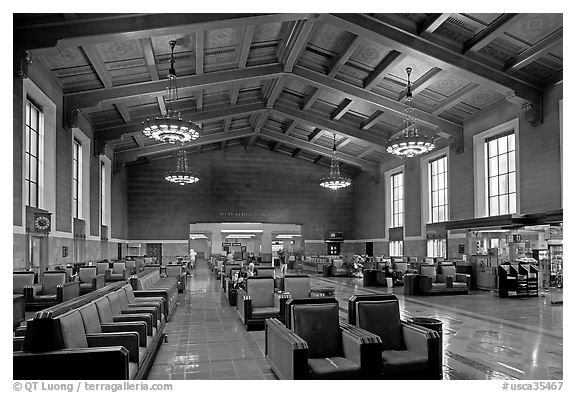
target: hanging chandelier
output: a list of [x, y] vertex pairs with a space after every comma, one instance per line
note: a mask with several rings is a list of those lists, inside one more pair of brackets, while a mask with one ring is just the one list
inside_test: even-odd
[[320, 182], [320, 186], [327, 188], [333, 191], [346, 187], [351, 185], [351, 179], [340, 175], [339, 164], [336, 156], [337, 152], [336, 145], [336, 134], [334, 134], [334, 141], [332, 155], [331, 160], [330, 173], [328, 177], [322, 178]]
[[389, 140], [385, 146], [387, 152], [396, 156], [409, 158], [429, 152], [435, 148], [434, 142], [431, 139], [424, 135], [420, 135], [418, 131], [413, 112], [414, 112], [413, 99], [411, 90], [410, 75], [413, 68], [407, 67], [406, 69], [408, 80], [406, 98], [407, 105], [405, 111], [406, 115], [404, 123], [404, 129], [401, 136]]
[[162, 116], [147, 120], [143, 122], [144, 128], [142, 133], [146, 136], [162, 142], [171, 143], [182, 143], [197, 139], [201, 130], [198, 126], [190, 121], [182, 120], [178, 104], [179, 99], [176, 79], [176, 72], [174, 66], [175, 61], [174, 56], [174, 49], [176, 42], [173, 40], [169, 43], [171, 48], [170, 67], [168, 74], [169, 83], [165, 100], [166, 104], [166, 114]]
[[165, 180], [174, 183], [181, 185], [192, 184], [200, 180], [199, 179], [198, 175], [194, 173], [189, 170], [187, 159], [186, 152], [183, 148], [178, 151], [177, 156], [177, 163], [176, 170], [172, 171], [166, 172], [165, 176]]

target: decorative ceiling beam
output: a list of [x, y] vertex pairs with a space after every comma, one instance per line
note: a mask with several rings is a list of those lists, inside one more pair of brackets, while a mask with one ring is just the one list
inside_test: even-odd
[[472, 83], [464, 87], [458, 91], [437, 104], [433, 109], [433, 114], [438, 115], [462, 101], [468, 98], [479, 86], [478, 84]]
[[200, 31], [197, 31], [195, 35], [196, 35], [195, 46], [195, 74], [200, 75], [204, 73], [204, 30]]
[[353, 101], [347, 98], [342, 101], [342, 102], [337, 108], [334, 112], [331, 117], [332, 120], [339, 120], [349, 109], [352, 105]]
[[336, 15], [322, 15], [322, 22], [330, 23], [374, 42], [394, 49], [400, 52], [423, 60], [428, 64], [465, 78], [471, 82], [478, 83], [499, 93], [513, 101], [515, 96], [521, 100], [532, 102], [535, 106], [541, 107], [542, 93], [540, 88], [517, 77], [506, 73], [490, 66], [480, 60], [471, 58], [433, 42], [423, 37], [415, 35], [391, 25], [377, 20], [367, 15], [353, 14], [338, 14]]
[[263, 126], [268, 119], [268, 114], [265, 110], [257, 115], [258, 117], [254, 125], [254, 131], [255, 133], [259, 133], [261, 130]]
[[308, 142], [313, 142], [319, 138], [323, 133], [323, 130], [320, 128], [316, 128], [312, 133], [308, 135]]
[[340, 69], [349, 59], [359, 46], [361, 43], [361, 39], [356, 35], [348, 44], [346, 48], [336, 57], [330, 65], [328, 71], [328, 76], [333, 77], [337, 74]]
[[[221, 143], [221, 150], [225, 150], [227, 142], [227, 140], [223, 140]], [[201, 145], [200, 148], [201, 150]]]
[[336, 143], [336, 147], [339, 148], [343, 147], [352, 141], [351, 140], [350, 138], [343, 137]]
[[245, 68], [246, 66], [252, 40], [255, 29], [255, 25], [248, 25], [245, 29], [242, 42], [240, 47], [238, 65], [239, 68]]
[[300, 54], [304, 49], [307, 43], [311, 33], [318, 19], [319, 15], [313, 14], [306, 19], [296, 22], [286, 44], [286, 52], [283, 59], [284, 71], [291, 72]]
[[158, 96], [157, 99], [160, 111], [162, 115], [166, 115], [167, 113], [166, 105], [164, 100], [164, 96]]
[[[258, 103], [253, 103], [237, 105], [222, 108], [199, 111], [187, 112], [183, 112], [187, 120], [200, 123], [218, 119], [232, 118], [239, 116], [245, 116], [265, 110], [263, 103], [256, 102]], [[132, 119], [131, 123], [125, 125], [94, 130], [95, 132], [102, 141], [118, 139], [123, 135], [142, 131], [142, 121], [146, 120], [146, 117], [136, 119]]]
[[387, 75], [390, 69], [403, 60], [406, 56], [399, 52], [392, 49], [368, 76], [364, 81], [364, 88], [368, 90], [372, 89], [375, 86]]
[[310, 109], [320, 93], [320, 88], [313, 88], [312, 92], [307, 96], [304, 103], [302, 107], [302, 109], [306, 111]]
[[109, 88], [113, 86], [113, 83], [111, 77], [105, 64], [101, 59], [95, 47], [87, 45], [81, 47], [82, 48], [98, 77], [101, 81], [105, 88]]
[[324, 157], [325, 156], [322, 155], [318, 156], [318, 157], [314, 159], [313, 163], [316, 164], [318, 164]]
[[159, 80], [159, 76], [156, 64], [153, 50], [152, 41], [150, 38], [144, 38], [140, 40], [143, 49], [144, 55], [152, 81], [156, 81]]
[[[444, 71], [438, 68], [434, 67], [412, 84], [411, 89], [413, 96], [418, 94], [437, 81], [445, 75]], [[407, 89], [404, 89], [399, 95], [399, 101], [403, 101], [406, 97]]]
[[373, 146], [369, 146], [357, 154], [358, 159], [359, 158], [362, 158], [371, 153], [377, 150], [377, 146], [375, 145], [371, 145]]
[[297, 121], [293, 119], [290, 119], [289, 122], [288, 126], [283, 130], [283, 134], [288, 135], [292, 132], [297, 124]]
[[285, 76], [281, 76], [274, 81], [274, 83], [266, 100], [266, 106], [267, 108], [271, 108], [275, 105], [274, 104], [281, 94], [283, 90], [285, 84], [286, 78]]
[[279, 149], [282, 144], [281, 142], [277, 141], [276, 141], [273, 146], [272, 145], [271, 151], [276, 152], [278, 152]]
[[119, 103], [115, 105], [118, 111], [122, 117], [125, 123], [130, 123], [131, 121], [130, 111], [128, 110], [124, 104], [120, 103]]
[[366, 130], [372, 127], [380, 121], [386, 114], [385, 112], [378, 110], [377, 110], [370, 116], [364, 121], [361, 124], [361, 130]]
[[[119, 101], [139, 99], [142, 96], [152, 96], [156, 97], [164, 94], [167, 84], [167, 80], [160, 80], [126, 85], [69, 94], [65, 95], [65, 106], [68, 110], [79, 109], [87, 107], [97, 106], [101, 103], [115, 103]], [[278, 63], [272, 65], [258, 66], [246, 68], [215, 72], [199, 75], [194, 75], [178, 77], [178, 86], [179, 92], [183, 92], [230, 84], [230, 82], [234, 82], [238, 83], [265, 80], [280, 77], [283, 73]]]
[[15, 23], [13, 28], [14, 32], [14, 46], [23, 49], [51, 48], [57, 45], [61, 49], [89, 44], [97, 44], [162, 36], [189, 34], [193, 32], [234, 27], [238, 27], [297, 20], [308, 18], [312, 14], [306, 13], [256, 14], [194, 13], [177, 13], [161, 14], [129, 14], [99, 17], [79, 20], [47, 24], [37, 24], [27, 25]]
[[298, 148], [296, 148], [291, 154], [292, 158], [296, 158], [303, 152], [302, 149]]
[[256, 133], [254, 133], [247, 138], [247, 143], [246, 141], [245, 148], [247, 149], [251, 149], [256, 140], [257, 140], [258, 136]]
[[138, 147], [138, 148], [142, 148], [145, 146], [144, 142], [144, 138], [143, 134], [139, 133], [136, 133], [132, 135], [132, 136]]
[[301, 110], [280, 106], [276, 106], [273, 111], [281, 115], [295, 120], [301, 123], [305, 123], [317, 128], [320, 128], [328, 132], [348, 136], [353, 141], [357, 140], [365, 144], [366, 142], [383, 146], [385, 146], [386, 140], [365, 132], [345, 125], [340, 122], [333, 121]]
[[[115, 152], [115, 159], [119, 162], [128, 162], [136, 160], [140, 157], [144, 157], [149, 155], [173, 152], [182, 148], [179, 144], [175, 144], [160, 143], [140, 148], [124, 150]], [[251, 128], [245, 128], [245, 129], [228, 132], [229, 133], [220, 132], [204, 136], [193, 141], [187, 143], [184, 148], [186, 149], [221, 142], [225, 140], [231, 140], [246, 137], [252, 135], [253, 132]]]
[[224, 120], [224, 126], [223, 128], [224, 132], [228, 132], [230, 128], [232, 119], [233, 118], [229, 117]]
[[474, 52], [478, 51], [503, 34], [506, 28], [507, 28], [514, 22], [525, 16], [525, 14], [520, 14], [510, 13], [508, 14], [502, 14], [489, 25], [469, 40], [464, 43], [462, 53]]
[[[368, 103], [382, 110], [393, 112], [400, 116], [404, 117], [406, 105], [395, 100], [378, 94], [373, 93], [339, 80], [330, 78], [319, 73], [298, 66], [293, 69], [294, 75], [307, 83], [320, 88], [331, 90], [339, 94], [343, 94], [351, 99], [363, 101]], [[462, 133], [462, 126], [447, 120], [439, 118], [427, 112], [418, 109], [414, 109], [414, 116], [417, 122], [435, 130], [439, 128], [450, 134], [459, 135]]]
[[560, 28], [530, 48], [524, 51], [517, 56], [509, 60], [506, 64], [504, 68], [506, 72], [510, 73], [522, 68], [546, 54], [551, 48], [553, 46], [560, 42], [563, 38], [563, 28]]
[[[327, 157], [332, 157], [332, 149], [328, 148], [293, 137], [276, 132], [264, 129], [262, 135], [278, 142], [299, 148], [303, 150], [307, 151]], [[345, 163], [356, 166], [369, 171], [376, 171], [377, 165], [369, 161], [363, 160], [345, 153], [339, 152], [338, 155], [338, 160]]]
[[230, 101], [231, 105], [235, 105], [237, 102], [239, 94], [239, 85], [238, 83], [234, 83], [231, 88], [230, 93]]
[[438, 13], [436, 14], [432, 14], [425, 20], [419, 24], [417, 29], [418, 35], [431, 34], [443, 24], [453, 13]]

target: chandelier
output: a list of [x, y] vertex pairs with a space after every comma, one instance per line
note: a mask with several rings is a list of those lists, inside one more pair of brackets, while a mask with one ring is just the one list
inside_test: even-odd
[[182, 143], [197, 139], [199, 136], [200, 128], [194, 123], [182, 119], [178, 105], [178, 92], [176, 78], [176, 72], [174, 66], [175, 61], [174, 56], [174, 49], [176, 42], [173, 40], [169, 43], [171, 48], [170, 67], [168, 74], [169, 83], [165, 100], [166, 104], [166, 114], [162, 116], [147, 120], [143, 122], [144, 128], [142, 133], [146, 136], [162, 142], [171, 143]]
[[433, 141], [425, 135], [419, 135], [413, 112], [414, 112], [413, 99], [411, 90], [410, 75], [413, 68], [407, 67], [406, 70], [408, 76], [408, 80], [406, 97], [407, 105], [405, 111], [406, 115], [404, 123], [405, 126], [401, 136], [389, 140], [385, 146], [387, 152], [396, 156], [409, 158], [429, 152], [435, 148]]
[[338, 161], [336, 157], [337, 152], [336, 145], [336, 134], [334, 134], [334, 141], [331, 160], [330, 173], [328, 177], [322, 178], [320, 182], [320, 186], [327, 188], [333, 191], [346, 187], [351, 185], [351, 178], [342, 177], [340, 174], [339, 165]]
[[172, 171], [166, 172], [165, 176], [165, 180], [174, 183], [181, 185], [192, 184], [200, 180], [199, 179], [198, 175], [190, 171], [189, 171], [186, 152], [183, 148], [178, 151], [177, 156], [177, 163], [176, 170]]

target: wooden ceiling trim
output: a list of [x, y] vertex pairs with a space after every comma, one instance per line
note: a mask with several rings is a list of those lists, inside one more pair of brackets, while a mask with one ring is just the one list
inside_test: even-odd
[[417, 29], [418, 35], [431, 34], [437, 29], [449, 18], [454, 14], [450, 13], [438, 13], [436, 14], [432, 14], [426, 19], [418, 25]]
[[[257, 113], [265, 110], [263, 103], [249, 103], [220, 108], [200, 111], [196, 111], [186, 114], [185, 118], [191, 121], [200, 123], [220, 119], [231, 118], [243, 115], [247, 116], [253, 113]], [[142, 121], [146, 120], [146, 118], [141, 118], [139, 119], [132, 119], [131, 123], [122, 126], [110, 127], [105, 129], [95, 130], [99, 138], [104, 141], [107, 140], [113, 140], [119, 138], [123, 135], [142, 131]]]
[[315, 128], [313, 132], [309, 135], [308, 136], [308, 142], [313, 142], [317, 140], [323, 134], [323, 130], [320, 128]]
[[271, 151], [276, 152], [278, 152], [279, 149], [282, 144], [281, 142], [277, 141], [273, 144], [273, 145], [271, 149]]
[[131, 121], [130, 111], [128, 110], [124, 104], [120, 103], [119, 103], [115, 105], [118, 111], [121, 115], [125, 123], [130, 123]]
[[302, 149], [298, 148], [296, 148], [292, 153], [292, 158], [299, 158], [297, 157], [301, 155], [301, 153], [303, 153]]
[[[303, 140], [266, 129], [265, 128], [261, 134], [283, 144], [296, 147], [301, 149], [307, 151], [327, 157], [331, 157], [332, 153], [332, 150], [310, 142], [304, 141]], [[365, 160], [343, 153], [338, 153], [338, 160], [345, 163], [359, 167], [365, 170], [372, 171], [376, 170], [377, 165], [369, 161]]]
[[235, 105], [237, 102], [239, 94], [239, 85], [238, 83], [234, 83], [231, 88], [230, 93], [230, 99], [231, 105]]
[[167, 35], [185, 35], [194, 32], [233, 27], [238, 27], [262, 24], [298, 20], [307, 18], [312, 14], [306, 13], [250, 14], [200, 13], [171, 13], [167, 14], [137, 14], [76, 20], [58, 23], [35, 25], [14, 25], [15, 47], [22, 49], [32, 49], [58, 47], [63, 48], [145, 38]]
[[341, 52], [333, 61], [329, 66], [328, 75], [329, 77], [333, 77], [337, 74], [340, 69], [348, 60], [357, 49], [361, 43], [362, 40], [356, 35], [348, 44], [344, 51]]
[[473, 94], [475, 90], [480, 86], [476, 83], [472, 83], [465, 87], [464, 87], [454, 94], [448, 97], [442, 101], [436, 106], [434, 108], [432, 113], [436, 116], [449, 109], [460, 102], [466, 99]]
[[375, 86], [388, 74], [389, 70], [395, 66], [398, 63], [403, 60], [406, 56], [399, 52], [392, 49], [385, 57], [377, 66], [368, 76], [364, 81], [364, 88], [368, 90], [372, 89]]
[[356, 155], [358, 158], [362, 158], [366, 156], [375, 151], [376, 151], [377, 147], [376, 145], [372, 145], [367, 147]]
[[[310, 84], [316, 87], [332, 90], [339, 94], [343, 94], [352, 99], [364, 101], [382, 110], [393, 112], [400, 116], [404, 117], [406, 105], [392, 99], [373, 93], [361, 88], [349, 84], [306, 69], [298, 66], [293, 69], [294, 76], [298, 77]], [[434, 130], [440, 128], [453, 135], [460, 135], [462, 131], [462, 126], [446, 120], [437, 117], [431, 114], [415, 108], [414, 115], [418, 122]]]
[[525, 14], [506, 13], [501, 15], [485, 28], [468, 41], [464, 43], [462, 53], [477, 52], [504, 33], [505, 29], [509, 27], [512, 23], [525, 16]]
[[[444, 71], [438, 68], [434, 67], [412, 84], [411, 90], [414, 97], [415, 96], [447, 74]], [[399, 94], [398, 100], [401, 101], [406, 98], [407, 88]]]
[[[167, 86], [167, 80], [144, 82], [123, 86], [118, 86], [82, 92], [65, 94], [65, 106], [68, 110], [79, 109], [110, 103], [133, 99], [143, 95], [160, 96], [164, 94]], [[266, 80], [280, 76], [284, 73], [278, 64], [250, 67], [243, 69], [238, 69], [215, 72], [199, 75], [182, 76], [178, 78], [179, 91], [184, 91], [201, 89], [230, 84], [231, 81], [236, 83]]]
[[159, 80], [158, 70], [156, 65], [152, 42], [150, 38], [145, 38], [140, 40], [142, 46], [146, 61], [152, 81], [156, 81]]
[[88, 58], [95, 72], [105, 88], [109, 88], [113, 86], [113, 83], [110, 75], [104, 63], [101, 59], [95, 47], [87, 45], [81, 47]]
[[145, 145], [144, 140], [144, 136], [140, 133], [133, 133], [132, 136], [138, 147], [139, 148], [143, 148]]
[[198, 110], [202, 110], [203, 108], [203, 94], [202, 90], [199, 90], [195, 92], [196, 109]]
[[[133, 161], [139, 158], [154, 154], [167, 153], [181, 149], [182, 147], [177, 144], [172, 144], [161, 143], [140, 148], [132, 149], [115, 152], [115, 160], [118, 162], [128, 162]], [[208, 135], [188, 143], [184, 147], [185, 149], [196, 148], [196, 147], [214, 143], [219, 143], [225, 140], [231, 140], [240, 138], [244, 138], [253, 134], [253, 130], [250, 128], [244, 128], [246, 129], [232, 131], [227, 133], [221, 132]]]
[[334, 112], [331, 117], [332, 120], [339, 120], [349, 109], [352, 106], [353, 102], [351, 99], [345, 98], [342, 102], [337, 108]]
[[258, 137], [259, 136], [255, 133], [254, 132], [251, 136], [246, 138], [248, 139], [245, 145], [246, 150], [247, 149], [251, 149], [255, 142]]
[[297, 124], [297, 121], [293, 119], [290, 119], [289, 122], [288, 126], [283, 130], [283, 134], [288, 135], [293, 131]]
[[310, 109], [320, 93], [320, 88], [313, 88], [313, 90], [305, 99], [302, 109], [306, 111]]
[[361, 130], [366, 130], [372, 127], [376, 124], [384, 117], [386, 113], [382, 111], [378, 110], [377, 110], [364, 121], [362, 122], [361, 126]]
[[239, 56], [238, 67], [242, 69], [246, 67], [248, 57], [253, 37], [255, 30], [255, 25], [248, 25], [245, 29], [242, 42], [240, 47]]
[[286, 44], [286, 49], [285, 58], [283, 62], [285, 72], [291, 72], [299, 57], [308, 42], [310, 35], [318, 19], [319, 15], [313, 14], [308, 18], [303, 20], [299, 20], [295, 25]]
[[196, 32], [195, 37], [196, 35], [195, 46], [195, 71], [196, 75], [200, 75], [204, 73], [204, 31], [202, 30]]
[[319, 156], [316, 158], [315, 158], [313, 162], [315, 165], [319, 163], [324, 157], [325, 156], [321, 155]]
[[349, 138], [343, 137], [336, 143], [336, 147], [339, 148], [343, 147], [350, 143], [352, 140]]
[[283, 90], [284, 85], [286, 81], [286, 77], [285, 76], [281, 76], [274, 81], [274, 84], [270, 91], [270, 93], [267, 98], [266, 101], [266, 106], [267, 108], [271, 108], [275, 105], [274, 104], [279, 97]]
[[563, 39], [563, 28], [559, 29], [530, 48], [524, 51], [517, 56], [506, 63], [504, 70], [509, 73], [513, 72], [523, 67], [545, 55], [551, 47]]
[[[227, 140], [223, 140], [221, 143], [221, 150], [225, 150], [226, 148]], [[200, 149], [202, 148], [200, 145]]]
[[256, 133], [260, 133], [262, 129], [263, 126], [268, 119], [268, 113], [265, 111], [262, 112], [256, 115], [258, 117], [254, 124], [254, 132]]
[[164, 96], [158, 96], [157, 99], [160, 111], [162, 115], [166, 115], [167, 114], [167, 110], [166, 105], [164, 100]]
[[474, 59], [444, 47], [421, 36], [414, 35], [365, 15], [351, 14], [338, 14], [336, 15], [323, 15], [323, 21], [336, 25], [364, 38], [397, 50], [405, 54], [424, 59], [429, 64], [463, 77], [472, 82], [481, 84], [509, 98], [516, 96], [537, 106], [541, 105], [541, 92], [540, 88], [521, 79], [489, 66], [478, 59]]
[[302, 110], [294, 109], [282, 106], [276, 106], [273, 111], [277, 112], [278, 114], [310, 125], [317, 128], [320, 128], [326, 131], [347, 136], [353, 139], [353, 141], [357, 140], [366, 143], [370, 143], [385, 146], [386, 140], [356, 129], [348, 127], [340, 122], [338, 122], [326, 119]]

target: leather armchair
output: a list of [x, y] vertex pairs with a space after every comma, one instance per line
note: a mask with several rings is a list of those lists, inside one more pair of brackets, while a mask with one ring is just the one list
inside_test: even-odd
[[128, 280], [129, 276], [129, 273], [125, 262], [114, 262], [111, 270], [108, 270], [108, 275], [106, 279], [106, 281], [124, 281]]
[[26, 310], [35, 310], [49, 307], [70, 299], [80, 296], [80, 283], [76, 281], [72, 282], [67, 282], [67, 273], [64, 271], [46, 271], [43, 275], [42, 282], [37, 284], [30, 285], [23, 287], [26, 305]]
[[471, 281], [470, 275], [461, 273], [456, 273], [456, 266], [452, 265], [441, 265], [440, 270], [441, 274], [447, 277], [452, 277], [451, 284], [452, 284], [452, 288], [456, 289], [460, 289], [466, 292], [470, 289], [470, 279]]
[[177, 289], [179, 293], [183, 293], [186, 286], [186, 273], [182, 265], [178, 264], [179, 265], [166, 265], [166, 277], [175, 277], [177, 280]]
[[[28, 271], [24, 271], [22, 272], [13, 272], [13, 294], [15, 295], [20, 294], [21, 296], [24, 292], [24, 287], [29, 286], [33, 286], [35, 279], [35, 273]], [[37, 287], [40, 288], [40, 286]]]
[[275, 268], [272, 266], [260, 266], [256, 267], [256, 276], [261, 277], [271, 277], [275, 278]]
[[136, 260], [126, 260], [125, 265], [126, 263], [126, 269], [128, 270], [128, 274], [131, 275], [136, 274], [137, 272]]
[[275, 373], [280, 379], [363, 379], [376, 377], [379, 371], [380, 339], [374, 334], [345, 323], [339, 323], [339, 302], [333, 298], [312, 298], [308, 299], [288, 299], [286, 314], [286, 327], [276, 318], [266, 319], [265, 346], [265, 354]]
[[401, 321], [398, 300], [395, 295], [354, 295], [349, 299], [348, 308], [348, 322], [358, 327], [374, 333], [381, 339], [380, 370], [380, 377], [384, 379], [442, 379], [442, 355], [441, 338], [438, 332], [403, 321]]
[[78, 273], [78, 280], [80, 283], [80, 294], [88, 293], [105, 286], [105, 274], [97, 274], [97, 266], [80, 266]]
[[237, 289], [237, 308], [239, 316], [247, 330], [258, 329], [263, 329], [266, 318], [276, 318], [283, 320], [284, 303], [288, 299], [288, 295], [275, 293], [274, 288], [274, 277], [261, 277], [255, 276], [253, 277], [248, 277], [245, 282], [245, 291], [242, 287]]
[[420, 275], [418, 276], [419, 288], [420, 293], [429, 295], [442, 294], [467, 294], [469, 277], [465, 277], [468, 275], [459, 275], [457, 279], [465, 281], [460, 284], [454, 285], [454, 280], [456, 279], [455, 266], [441, 266], [442, 272], [444, 273], [437, 274], [435, 265], [422, 265], [420, 268]]
[[110, 268], [109, 267], [109, 263], [107, 262], [97, 262], [96, 264], [97, 270], [97, 274], [104, 274], [106, 279], [108, 278]]
[[311, 290], [310, 277], [307, 275], [299, 275], [291, 274], [283, 277], [281, 284], [281, 290], [289, 294], [290, 298], [307, 298], [311, 296]]

